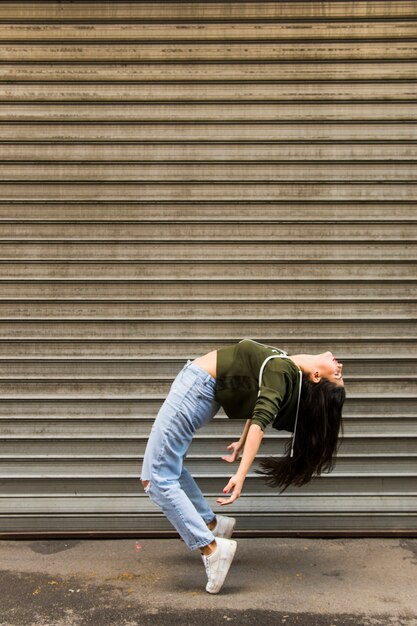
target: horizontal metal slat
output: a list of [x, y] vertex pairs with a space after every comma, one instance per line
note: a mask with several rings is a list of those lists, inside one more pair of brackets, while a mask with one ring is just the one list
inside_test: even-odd
[[222, 141], [286, 141], [318, 142], [327, 141], [347, 141], [352, 142], [363, 141], [417, 141], [417, 122], [378, 122], [365, 124], [357, 122], [342, 122], [334, 120], [325, 123], [315, 122], [242, 122], [197, 122], [185, 123], [177, 122], [155, 123], [151, 122], [143, 123], [128, 122], [124, 123], [72, 123], [56, 122], [44, 123], [38, 122], [0, 123], [0, 135], [3, 141], [41, 141], [46, 142], [79, 141], [109, 141], [113, 143], [125, 140], [132, 141]]
[[275, 301], [271, 302], [245, 302], [244, 307], [241, 302], [220, 301], [182, 302], [174, 301], [166, 302], [160, 301], [153, 303], [146, 302], [114, 303], [93, 302], [89, 304], [75, 301], [70, 303], [34, 303], [33, 301], [8, 303], [0, 302], [0, 319], [9, 322], [13, 320], [63, 320], [67, 321], [76, 320], [90, 321], [109, 320], [122, 321], [183, 319], [188, 321], [195, 320], [205, 320], [212, 317], [218, 320], [287, 320], [295, 317], [314, 320], [322, 318], [324, 307], [331, 308], [331, 316], [342, 321], [345, 317], [361, 320], [410, 320], [417, 316], [417, 289], [415, 289], [413, 301], [370, 301], [361, 303], [356, 301], [333, 302], [328, 300], [316, 302]]
[[[76, 220], [94, 222], [112, 221], [113, 224], [125, 220], [142, 223], [160, 221], [178, 222], [201, 221], [203, 217], [205, 222], [218, 221], [236, 223], [249, 221], [253, 223], [278, 222], [289, 222], [294, 223], [306, 220], [313, 221], [317, 224], [329, 220], [337, 220], [339, 224], [348, 221], [371, 221], [375, 224], [386, 221], [400, 223], [405, 220], [411, 221], [416, 219], [415, 204], [411, 200], [405, 201], [371, 203], [367, 200], [360, 202], [344, 202], [336, 197], [327, 203], [313, 201], [308, 197], [302, 202], [295, 200], [287, 202], [278, 198], [267, 204], [256, 200], [251, 203], [246, 199], [228, 203], [217, 202], [211, 203], [204, 201], [200, 203], [166, 203], [162, 202], [144, 203], [139, 201], [127, 202], [94, 202], [84, 203], [72, 201], [71, 196], [60, 201], [39, 203], [31, 199], [24, 203], [0, 201], [0, 220], [36, 222], [41, 221], [55, 221], [64, 217], [67, 221]], [[105, 150], [106, 146], [101, 144], [100, 149]]]
[[[151, 398], [141, 397], [133, 399], [129, 397], [119, 398], [79, 398], [45, 397], [41, 399], [17, 397], [13, 399], [3, 399], [0, 403], [0, 417], [12, 415], [17, 418], [26, 418], [31, 417], [35, 414], [43, 417], [53, 415], [59, 419], [70, 416], [76, 419], [90, 419], [99, 415], [104, 418], [109, 417], [121, 419], [136, 417], [145, 421], [155, 418], [166, 396], [162, 395]], [[362, 418], [365, 414], [371, 419], [394, 419], [393, 416], [415, 420], [416, 414], [416, 399], [412, 397], [402, 396], [381, 397], [353, 396], [349, 393], [343, 412], [343, 417], [355, 419]], [[236, 420], [235, 426], [237, 435], [241, 432], [244, 420]], [[228, 420], [221, 409], [216, 416], [215, 420]]]
[[361, 280], [410, 279], [415, 283], [415, 262], [386, 262], [382, 259], [380, 263], [368, 261], [367, 263], [342, 261], [332, 263], [330, 273], [328, 265], [319, 265], [315, 262], [271, 261], [267, 263], [255, 261], [249, 262], [227, 260], [223, 262], [210, 261], [190, 263], [186, 261], [168, 262], [158, 261], [158, 263], [134, 261], [128, 262], [119, 261], [105, 262], [70, 261], [62, 262], [39, 262], [32, 260], [25, 262], [0, 262], [0, 279], [13, 279], [18, 280], [41, 279], [89, 281], [115, 279], [128, 281], [133, 279], [164, 280], [182, 280], [186, 279], [215, 281], [224, 280], [274, 280], [278, 275], [281, 281], [289, 280], [302, 281], [306, 275], [312, 280], [330, 280], [334, 283], [339, 280]]
[[413, 41], [376, 41], [313, 42], [283, 42], [277, 39], [273, 42], [247, 41], [243, 43], [230, 41], [205, 42], [145, 43], [122, 43], [109, 41], [104, 45], [91, 40], [87, 43], [52, 43], [42, 42], [0, 43], [0, 62], [64, 62], [91, 62], [148, 61], [152, 62], [189, 61], [193, 63], [200, 61], [228, 62], [233, 61], [250, 61], [259, 62], [264, 61], [351, 60], [414, 60], [417, 56], [417, 43]]
[[303, 320], [290, 318], [283, 320], [244, 320], [240, 321], [228, 320], [174, 320], [155, 321], [141, 320], [114, 320], [74, 321], [70, 320], [48, 321], [13, 321], [1, 320], [0, 325], [0, 339], [63, 339], [72, 340], [83, 339], [127, 340], [141, 339], [168, 340], [174, 336], [177, 340], [183, 339], [220, 338], [235, 336], [255, 337], [260, 325], [267, 335], [288, 336], [301, 340], [308, 337], [316, 339], [322, 337], [328, 340], [352, 337], [353, 332], [356, 339], [396, 339], [415, 338], [415, 320], [375, 319], [361, 320], [345, 318], [340, 320], [334, 318], [330, 311], [327, 318], [322, 316], [316, 320], [307, 319]]
[[[360, 143], [343, 144], [331, 143], [314, 144], [254, 143], [177, 143], [109, 143], [103, 144], [91, 143], [51, 144], [39, 143], [1, 143], [1, 161], [25, 161], [36, 162], [38, 166], [44, 161], [50, 161], [57, 165], [59, 161], [78, 161], [84, 164], [89, 161], [102, 162], [108, 161], [122, 163], [127, 161], [160, 162], [159, 166], [163, 169], [167, 162], [192, 161], [195, 166], [200, 162], [214, 161], [226, 164], [230, 161], [244, 162], [285, 161], [301, 161], [305, 168], [306, 162], [316, 161], [316, 168], [321, 161], [359, 161], [367, 168], [374, 161], [392, 162], [397, 167], [404, 161], [417, 159], [417, 143], [376, 143], [372, 144]], [[369, 106], [375, 110], [375, 104]], [[106, 207], [100, 207], [105, 213]], [[313, 109], [311, 104], [305, 106]], [[12, 110], [17, 110], [14, 104]]]
[[[227, 279], [219, 280], [196, 281], [184, 279], [169, 282], [124, 281], [122, 277], [119, 281], [69, 281], [53, 279], [49, 281], [2, 281], [1, 290], [4, 301], [10, 299], [17, 301], [16, 305], [21, 301], [45, 300], [76, 301], [97, 300], [104, 303], [112, 300], [135, 301], [167, 301], [179, 299], [191, 301], [200, 300], [216, 300], [241, 301], [242, 293], [245, 293], [245, 302], [257, 300], [264, 302], [311, 299], [320, 300], [329, 298], [340, 301], [349, 300], [361, 302], [368, 299], [393, 300], [414, 300], [417, 287], [417, 280], [404, 281], [364, 280], [349, 280], [342, 282], [300, 280], [296, 282], [275, 280], [234, 282]], [[18, 253], [25, 250], [27, 258], [43, 258], [61, 258], [65, 250], [65, 258], [82, 258], [80, 246], [71, 243], [71, 250], [75, 249], [74, 255], [60, 245], [37, 245], [23, 247], [19, 244], [11, 244], [16, 247]], [[334, 260], [339, 257], [334, 249], [336, 245], [322, 246], [318, 249], [309, 244], [310, 258], [315, 258], [321, 251], [320, 258]], [[379, 256], [384, 252], [385, 257], [390, 257], [396, 248], [386, 245], [374, 246], [370, 247], [366, 258], [373, 258], [374, 249]], [[13, 255], [9, 250], [11, 245], [2, 243], [3, 259]], [[258, 246], [244, 246], [250, 253], [251, 258], [257, 258]], [[200, 244], [202, 255], [220, 248]], [[97, 248], [89, 245], [90, 258], [97, 258]], [[352, 259], [360, 255], [358, 243], [355, 250], [350, 249]], [[275, 258], [275, 245], [268, 248], [268, 257]], [[112, 256], [113, 244], [107, 244], [108, 255]], [[131, 249], [127, 246], [126, 255], [132, 256]], [[301, 256], [300, 246], [292, 244]], [[395, 258], [405, 258], [399, 252]], [[293, 259], [292, 255], [287, 253], [287, 258]]]
[[[294, 233], [294, 240], [289, 235], [286, 242], [284, 236], [279, 243], [274, 239], [255, 241], [238, 241], [241, 245], [215, 242], [209, 243], [198, 239], [185, 242], [163, 242], [158, 245], [158, 261], [201, 261], [207, 258], [238, 260], [246, 261], [249, 255], [252, 260], [263, 261], [267, 250], [269, 259], [276, 261], [303, 261], [310, 262], [314, 260], [340, 262], [345, 260], [354, 261], [377, 261], [383, 258], [384, 262], [389, 261], [413, 261], [417, 257], [415, 244], [410, 238], [396, 241], [358, 240], [353, 237], [347, 241], [341, 239], [337, 244], [335, 236], [331, 235], [333, 242], [304, 240], [310, 225], [305, 225], [305, 231]], [[118, 242], [94, 243], [71, 239], [57, 242], [53, 240], [32, 242], [23, 242], [9, 239], [9, 242], [1, 241], [1, 260], [18, 261], [22, 259], [39, 261], [66, 260], [80, 261], [85, 259], [106, 261], [111, 258], [121, 261], [155, 261], [155, 243], [138, 240], [134, 242], [123, 240], [123, 250]], [[191, 299], [210, 299], [210, 287], [206, 282], [206, 288], [194, 286], [188, 288]], [[412, 297], [413, 285], [398, 285], [399, 297], [407, 299]], [[151, 288], [153, 296], [157, 299], [163, 299], [164, 286], [156, 285]], [[395, 287], [390, 285], [385, 287], [385, 296], [389, 299], [394, 299]], [[23, 291], [23, 286], [16, 283], [13, 287], [5, 289], [4, 295], [12, 290], [15, 294]], [[356, 285], [357, 291], [351, 286], [353, 300], [360, 299], [361, 287]], [[367, 293], [365, 297], [372, 298], [374, 289], [371, 284], [361, 290]], [[290, 295], [295, 285], [286, 285], [284, 299], [290, 299]], [[92, 297], [96, 297], [96, 290], [84, 284], [79, 285], [81, 289], [88, 289]], [[180, 288], [171, 287], [173, 297], [179, 297]], [[226, 287], [218, 289], [218, 298], [224, 298]], [[56, 293], [62, 297], [65, 292], [66, 285], [62, 285], [62, 293], [56, 285]], [[241, 297], [241, 287], [231, 286], [229, 290], [232, 294], [238, 290]], [[339, 285], [332, 285], [332, 299], [339, 290]], [[318, 285], [314, 294], [325, 293], [325, 288]], [[129, 299], [133, 299], [132, 291], [126, 287], [125, 291]], [[141, 298], [144, 292], [139, 288], [135, 290]], [[251, 288], [245, 293], [246, 298], [250, 297]], [[265, 285], [261, 292], [265, 295]], [[379, 294], [384, 287], [380, 286]], [[298, 234], [299, 240], [295, 239]]]
[[368, 3], [364, 2], [321, 2], [317, 1], [305, 2], [221, 2], [210, 3], [206, 2], [140, 2], [120, 2], [109, 4], [90, 2], [71, 4], [59, 2], [3, 2], [0, 6], [0, 19], [11, 21], [27, 20], [29, 15], [32, 22], [41, 20], [46, 23], [50, 21], [88, 21], [155, 20], [164, 22], [172, 20], [193, 21], [207, 21], [214, 20], [227, 22], [236, 20], [289, 19], [300, 19], [304, 21], [320, 18], [345, 19], [369, 19], [413, 17], [417, 15], [417, 8], [412, 1], [399, 0], [394, 2], [390, 1]]
[[[81, 399], [118, 398], [133, 398], [164, 399], [170, 388], [172, 380], [154, 379], [144, 381], [132, 379], [81, 379], [43, 379], [39, 378], [30, 380], [14, 379], [1, 379], [0, 384], [1, 397], [5, 400], [23, 398], [77, 398]], [[349, 387], [349, 398], [377, 397], [397, 398], [404, 396], [417, 401], [417, 378], [365, 377], [352, 378], [348, 373], [344, 377], [346, 383]]]
[[194, 121], [221, 122], [254, 122], [287, 121], [291, 122], [354, 121], [393, 121], [398, 122], [417, 119], [417, 115], [415, 102], [409, 103], [347, 103], [315, 104], [308, 103], [280, 104], [250, 103], [226, 103], [212, 104], [201, 102], [189, 104], [160, 103], [141, 104], [135, 103], [111, 104], [99, 103], [77, 104], [72, 103], [62, 104], [26, 104], [14, 103], [0, 104], [0, 120], [14, 122], [22, 121], [57, 122], [113, 122], [117, 123], [130, 122], [190, 122]]
[[[71, 378], [75, 379], [92, 378], [102, 379], [108, 377], [112, 379], [118, 378], [122, 379], [129, 378], [152, 379], [156, 377], [160, 379], [167, 377], [173, 379], [183, 366], [186, 359], [177, 357], [161, 359], [151, 358], [136, 359], [128, 358], [122, 359], [109, 356], [105, 361], [86, 356], [85, 360], [63, 356], [59, 359], [46, 359], [25, 357], [21, 359], [13, 358], [0, 358], [0, 377], [4, 380], [22, 378], [26, 380], [33, 378]], [[350, 357], [344, 358], [338, 355], [338, 359], [344, 363], [344, 373], [354, 377], [361, 375], [369, 377], [406, 377], [416, 370], [417, 358], [382, 357], [354, 358]]]
[[261, 181], [257, 183], [235, 182], [168, 183], [159, 182], [149, 183], [109, 183], [105, 182], [91, 183], [24, 183], [20, 182], [0, 184], [0, 193], [6, 201], [35, 201], [56, 202], [63, 198], [71, 197], [72, 201], [86, 202], [91, 201], [132, 201], [161, 202], [167, 201], [218, 202], [238, 201], [243, 198], [247, 201], [270, 201], [275, 202], [278, 197], [283, 200], [312, 201], [322, 201], [329, 202], [336, 198], [340, 201], [370, 201], [391, 202], [396, 200], [409, 202], [415, 193], [415, 180], [407, 182], [378, 181], [374, 183], [363, 182], [359, 183], [351, 183], [333, 181], [311, 182], [288, 182], [279, 183]]
[[[33, 436], [26, 438], [13, 438], [0, 436], [1, 454], [1, 460], [12, 459], [16, 456], [20, 457], [48, 459], [58, 457], [70, 458], [74, 455], [74, 464], [81, 458], [88, 459], [94, 464], [96, 456], [113, 458], [116, 450], [119, 457], [132, 456], [142, 459], [146, 448], [147, 438], [100, 437], [100, 432], [94, 437], [55, 438], [45, 435], [40, 438]], [[347, 455], [367, 454], [372, 455], [383, 455], [388, 454], [394, 467], [396, 462], [396, 456], [407, 455], [412, 455], [416, 449], [417, 437], [395, 435], [388, 437], [376, 436], [368, 437], [364, 434], [360, 437], [351, 437], [346, 434], [340, 444], [338, 454]], [[188, 457], [211, 455], [218, 458], [219, 465], [225, 463], [219, 458], [223, 454], [227, 454], [227, 446], [230, 442], [230, 438], [210, 438], [202, 435], [198, 438], [194, 438], [189, 449]], [[264, 437], [260, 453], [264, 455], [282, 456], [288, 438], [270, 438]]]
[[[80, 457], [32, 457], [26, 456], [9, 459], [0, 457], [0, 475], [2, 479], [13, 478], [61, 478], [111, 477], [115, 478], [122, 477], [139, 478], [141, 469], [141, 461], [137, 456], [125, 457], [120, 456], [106, 457], [99, 457], [87, 459]], [[371, 476], [383, 475], [394, 476], [392, 475], [417, 476], [417, 455], [395, 455], [391, 457], [386, 454], [380, 455], [345, 455], [339, 454], [334, 468], [329, 476], [337, 478], [340, 474]], [[225, 473], [224, 462], [218, 460], [219, 455], [213, 458], [209, 456], [187, 458], [186, 466], [194, 477], [207, 476], [223, 478]], [[231, 468], [227, 470], [230, 477]], [[255, 475], [253, 470], [249, 475]], [[262, 460], [260, 455], [257, 460]]]
[[20, 84], [15, 80], [11, 83], [0, 83], [0, 101], [18, 101], [87, 102], [91, 101], [124, 103], [131, 102], [161, 102], [174, 103], [178, 101], [217, 101], [240, 102], [244, 101], [273, 102], [297, 101], [301, 103], [306, 100], [334, 102], [348, 100], [355, 102], [370, 100], [374, 102], [405, 101], [415, 100], [417, 96], [417, 85], [415, 80], [396, 80], [364, 82], [357, 75], [347, 82], [333, 77], [326, 82], [299, 81], [295, 82], [261, 82], [254, 76], [250, 81], [247, 76], [240, 81], [184, 82], [179, 83], [171, 82], [165, 84], [144, 82], [145, 83], [77, 83], [67, 77], [67, 83], [62, 79], [59, 84], [45, 83], [41, 80]]
[[[109, 360], [118, 359], [135, 359], [142, 358], [169, 359], [174, 358], [181, 359], [183, 363], [189, 358], [198, 356], [241, 339], [243, 335], [231, 335], [227, 337], [214, 337], [181, 338], [173, 336], [166, 339], [136, 339], [130, 338], [122, 339], [108, 338], [103, 340], [88, 338], [84, 340], [75, 338], [69, 341], [56, 339], [35, 338], [21, 339], [0, 339], [0, 358], [41, 358], [73, 359], [73, 358]], [[371, 356], [389, 361], [394, 354], [396, 359], [403, 358], [415, 358], [417, 341], [414, 337], [404, 339], [386, 338], [362, 339], [354, 337], [334, 337], [330, 339], [325, 336], [318, 338], [311, 335], [301, 340], [289, 333], [285, 336], [281, 334], [264, 338], [265, 342], [284, 348], [291, 354], [304, 353], [316, 354], [331, 349], [341, 360], [355, 358], [362, 359]], [[42, 412], [42, 406], [37, 406], [37, 410]], [[368, 406], [367, 411], [373, 411]]]
[[[29, 477], [25, 479], [17, 478], [0, 479], [0, 489], [3, 496], [10, 495], [14, 497], [23, 496], [43, 496], [47, 490], [48, 496], [85, 495], [107, 497], [111, 498], [115, 495], [120, 496], [132, 496], [143, 495], [143, 489], [137, 478], [128, 476], [117, 478], [109, 477], [103, 478], [86, 476], [82, 478], [47, 478]], [[374, 495], [378, 491], [386, 496], [416, 495], [416, 476], [393, 475], [357, 476], [341, 475], [335, 476], [331, 474], [313, 478], [310, 482], [303, 486], [303, 494], [312, 496], [329, 494], [330, 495], [352, 495], [357, 494], [361, 496], [367, 494]], [[230, 477], [230, 468], [225, 467], [224, 475], [213, 478], [199, 476], [196, 481], [207, 498], [221, 492]], [[244, 490], [246, 496], [255, 495], [270, 495], [274, 493], [259, 477], [250, 476], [245, 479]], [[298, 496], [300, 492], [297, 487], [289, 487], [286, 492], [287, 496], [291, 494]]]
[[[321, 514], [325, 510], [327, 515], [348, 513], [352, 516], [356, 513], [379, 514], [409, 513], [417, 516], [417, 500], [415, 496], [368, 496], [332, 496], [312, 498], [301, 496], [295, 498], [281, 494], [279, 498], [279, 509], [282, 514], [301, 513], [301, 514], [312, 513]], [[30, 514], [49, 513], [55, 514], [58, 510], [60, 515], [79, 513], [82, 497], [61, 497], [38, 497], [0, 498], [0, 513], [4, 515], [20, 513]], [[90, 499], [84, 503], [87, 513], [108, 513], [113, 509], [120, 514], [132, 514], [137, 511], [143, 513], [160, 512], [150, 498], [115, 496], [110, 503], [108, 498], [86, 496]], [[273, 498], [261, 495], [256, 498], [256, 509], [261, 513], [278, 513], [278, 497]], [[236, 513], [248, 512], [251, 506], [249, 498], [243, 495], [234, 504]]]
[[48, 183], [65, 182], [117, 183], [130, 182], [136, 183], [147, 182], [168, 183], [211, 181], [232, 184], [236, 182], [245, 183], [259, 181], [266, 183], [291, 181], [304, 183], [308, 181], [355, 183], [363, 181], [376, 183], [396, 181], [415, 183], [417, 176], [417, 160], [413, 162], [367, 163], [319, 163], [315, 162], [303, 163], [193, 163], [140, 163], [136, 164], [126, 163], [36, 163], [11, 163], [5, 162], [1, 164], [3, 181], [30, 182], [44, 181]]
[[221, 222], [215, 223], [201, 220], [186, 223], [166, 222], [143, 223], [139, 222], [115, 222], [103, 223], [83, 221], [79, 222], [63, 220], [55, 222], [5, 222], [0, 223], [0, 238], [4, 240], [42, 240], [87, 241], [97, 244], [101, 240], [136, 242], [153, 240], [162, 246], [164, 242], [197, 241], [213, 242], [218, 241], [228, 241], [232, 242], [260, 240], [264, 245], [287, 240], [291, 241], [296, 240], [319, 241], [334, 240], [338, 241], [369, 240], [376, 242], [387, 240], [391, 242], [398, 240], [404, 243], [417, 239], [417, 219], [407, 222], [367, 222], [339, 223], [337, 219], [326, 222], [314, 223], [313, 219], [303, 222], [287, 223], [255, 222], [250, 224]]
[[97, 15], [97, 23], [91, 21], [87, 24], [65, 23], [56, 24], [44, 22], [41, 26], [32, 24], [28, 18], [25, 23], [0, 23], [0, 40], [6, 42], [34, 42], [38, 41], [79, 42], [126, 42], [139, 41], [143, 42], [162, 41], [166, 43], [180, 41], [231, 41], [298, 40], [307, 41], [313, 39], [333, 40], [340, 39], [370, 40], [377, 38], [390, 40], [405, 39], [417, 36], [417, 27], [415, 22], [390, 19], [386, 22], [382, 21], [356, 21], [303, 23], [279, 22], [240, 22], [194, 23], [190, 22], [176, 23], [119, 23], [115, 22], [108, 24], [100, 22]]
[[[59, 414], [37, 415], [33, 413], [27, 416], [16, 414], [11, 421], [10, 416], [0, 415], [0, 432], [2, 440], [11, 439], [28, 439], [33, 436], [47, 438], [73, 438], [75, 433], [78, 438], [97, 438], [99, 431], [102, 438], [123, 438], [134, 437], [138, 439], [148, 437], [154, 421], [146, 417], [124, 415], [111, 417], [98, 414], [90, 415], [79, 415], [77, 419], [71, 414]], [[344, 436], [363, 436], [368, 439], [371, 433], [373, 437], [399, 438], [406, 437], [417, 437], [417, 410], [416, 416], [407, 418], [393, 414], [388, 417], [374, 416], [350, 417], [343, 414], [343, 424]], [[195, 435], [196, 440], [209, 438], [231, 440], [235, 439], [243, 421], [227, 419], [224, 415], [219, 418], [220, 412], [204, 427], [204, 431]], [[279, 433], [271, 428], [267, 430], [264, 441], [282, 438], [288, 438], [292, 435], [283, 431]], [[219, 444], [219, 450], [224, 446]]]
[[[313, 515], [300, 516], [294, 515], [280, 516], [277, 520], [275, 515], [264, 515], [256, 523], [251, 514], [238, 516], [240, 536], [245, 537], [259, 536], [259, 531], [275, 537], [310, 537], [383, 536], [415, 536], [415, 527], [416, 521], [413, 516], [398, 515], [376, 516], [367, 519], [364, 514], [338, 518]], [[146, 537], [171, 538], [179, 537], [163, 514], [147, 515], [112, 515], [67, 516], [51, 518], [47, 517], [49, 532], [42, 531], [46, 519], [43, 515], [22, 517], [16, 516], [2, 516], [0, 531], [2, 537], [9, 538], [18, 536], [39, 537], [82, 537], [91, 538], [91, 528], [95, 528], [94, 535], [98, 537], [113, 537], [128, 536], [137, 537], [139, 533], [144, 533]], [[148, 529], [151, 522], [152, 530]]]
[[373, 81], [380, 80], [415, 80], [417, 76], [417, 67], [415, 62], [407, 60], [389, 61], [385, 60], [351, 61], [342, 62], [336, 61], [298, 62], [294, 61], [254, 62], [247, 61], [175, 62], [151, 62], [147, 61], [137, 62], [71, 62], [1, 63], [0, 68], [0, 82], [11, 81], [20, 83], [24, 81], [37, 82], [111, 82], [116, 81], [131, 82], [146, 81], [155, 82], [182, 81], [187, 82], [202, 81], [294, 81], [295, 75], [297, 81], [304, 80], [308, 81], [351, 80]]
[[[417, 516], [409, 513], [381, 513], [370, 515], [366, 513], [336, 514], [293, 513], [289, 514], [279, 513], [264, 514], [254, 518], [252, 513], [236, 513], [238, 524], [244, 536], [251, 537], [264, 531], [276, 536], [305, 536], [309, 537], [365, 536], [415, 536]], [[16, 515], [1, 515], [0, 526], [0, 533], [8, 537], [21, 533], [30, 537], [45, 536], [50, 538], [53, 532], [55, 536], [67, 538], [72, 535], [90, 538], [93, 529], [96, 536], [118, 536], [122, 533], [135, 537], [142, 532], [153, 537], [178, 537], [172, 526], [162, 513], [143, 514], [139, 513], [125, 514], [111, 512], [111, 514], [71, 514], [63, 515], [54, 513], [22, 516]], [[211, 506], [216, 506], [214, 499]], [[45, 533], [46, 524], [49, 530]]]

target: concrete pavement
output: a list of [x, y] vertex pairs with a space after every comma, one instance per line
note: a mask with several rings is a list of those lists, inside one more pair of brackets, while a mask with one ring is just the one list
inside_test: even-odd
[[266, 626], [280, 624], [287, 626], [417, 626], [417, 539], [400, 538], [340, 539], [265, 538], [239, 539], [236, 556], [222, 590], [217, 596], [205, 592], [206, 575], [199, 551], [191, 551], [178, 539], [146, 539], [139, 536], [135, 539], [112, 540], [90, 539], [0, 541], [0, 626], [148, 626], [195, 625], [208, 626], [226, 624]]

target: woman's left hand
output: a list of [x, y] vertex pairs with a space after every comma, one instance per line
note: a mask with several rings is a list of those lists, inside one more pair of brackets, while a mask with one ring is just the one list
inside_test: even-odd
[[231, 450], [231, 453], [227, 455], [222, 456], [221, 458], [226, 461], [230, 463], [231, 463], [238, 459], [242, 445], [240, 441], [239, 441], [231, 443], [226, 449]]
[[232, 495], [228, 498], [219, 498], [215, 501], [221, 505], [225, 505], [230, 504], [240, 497], [241, 492], [243, 487], [244, 479], [236, 473], [229, 481], [225, 488], [223, 489], [223, 493], [228, 493], [232, 487], [233, 488]]

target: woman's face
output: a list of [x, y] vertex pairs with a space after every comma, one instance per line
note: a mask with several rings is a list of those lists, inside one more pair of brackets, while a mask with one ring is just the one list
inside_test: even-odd
[[329, 351], [315, 355], [314, 370], [312, 375], [320, 378], [324, 377], [337, 384], [337, 385], [344, 386], [342, 375], [343, 364], [338, 362], [338, 361], [330, 351]]

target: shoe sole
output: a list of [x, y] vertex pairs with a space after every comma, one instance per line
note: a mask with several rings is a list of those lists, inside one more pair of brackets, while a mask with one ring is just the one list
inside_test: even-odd
[[217, 586], [212, 590], [207, 588], [208, 584], [206, 587], [206, 591], [209, 593], [214, 594], [218, 593], [221, 589], [225, 580], [235, 555], [237, 547], [237, 543], [235, 540], [234, 542], [231, 548], [232, 548], [232, 555], [231, 559], [222, 579], [218, 582]]

